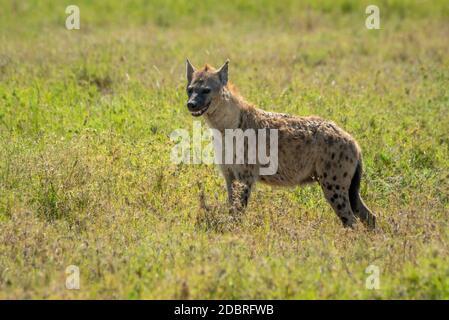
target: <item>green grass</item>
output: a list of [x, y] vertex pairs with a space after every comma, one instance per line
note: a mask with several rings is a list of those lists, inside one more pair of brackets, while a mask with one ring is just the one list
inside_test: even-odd
[[[449, 7], [446, 1], [379, 1], [381, 30], [365, 29], [365, 7], [371, 2], [333, 1], [163, 1], [77, 1], [81, 11], [81, 30], [65, 30], [65, 3], [58, 1], [0, 1], [0, 26], [0, 298], [202, 298], [206, 299], [295, 298], [379, 298], [384, 299], [449, 298], [449, 89]], [[344, 230], [316, 186], [281, 190], [258, 185], [240, 222], [231, 221], [226, 212], [224, 181], [212, 165], [176, 165], [170, 162], [170, 132], [180, 128], [191, 130], [193, 121], [185, 106], [184, 58], [189, 57], [196, 66], [208, 62], [217, 66], [230, 57], [230, 77], [247, 99], [268, 110], [305, 115], [315, 114], [336, 122], [356, 137], [363, 151], [365, 171], [361, 192], [369, 207], [378, 215], [379, 228], [373, 234], [362, 229]], [[80, 266], [81, 290], [65, 289], [65, 269], [69, 265]], [[365, 289], [366, 269], [370, 264], [380, 267], [380, 290]]]

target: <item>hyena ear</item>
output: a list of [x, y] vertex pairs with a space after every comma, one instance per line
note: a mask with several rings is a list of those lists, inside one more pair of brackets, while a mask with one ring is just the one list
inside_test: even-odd
[[227, 59], [223, 66], [217, 71], [217, 73], [222, 84], [224, 86], [227, 84], [228, 80], [228, 69], [229, 59]]
[[190, 62], [189, 59], [186, 59], [186, 75], [188, 83], [190, 83], [192, 81], [193, 73], [195, 72], [195, 68], [193, 66]]

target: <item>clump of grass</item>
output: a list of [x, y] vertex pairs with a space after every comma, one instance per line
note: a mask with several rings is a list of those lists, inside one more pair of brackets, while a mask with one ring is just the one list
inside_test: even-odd
[[88, 210], [93, 210], [94, 196], [90, 187], [92, 181], [91, 170], [93, 169], [86, 164], [84, 159], [80, 160], [76, 149], [70, 149], [64, 154], [59, 154], [60, 158], [55, 160], [54, 155], [44, 154], [39, 159], [40, 163], [35, 174], [36, 184], [36, 192], [30, 202], [35, 206], [37, 215], [51, 222], [58, 219], [63, 219], [71, 224], [78, 223], [85, 214], [91, 214]]
[[78, 82], [81, 86], [95, 86], [99, 92], [104, 94], [108, 93], [112, 93], [112, 86], [113, 82], [112, 77], [108, 74], [102, 74], [98, 72], [91, 72], [84, 66], [79, 72], [76, 77]]
[[206, 198], [203, 187], [199, 183], [199, 209], [196, 218], [195, 226], [202, 230], [209, 231], [213, 231], [221, 233], [231, 231], [238, 227], [242, 220], [242, 213], [241, 208], [231, 207], [226, 203], [222, 203], [218, 202], [218, 199], [214, 199], [214, 202], [206, 204]]

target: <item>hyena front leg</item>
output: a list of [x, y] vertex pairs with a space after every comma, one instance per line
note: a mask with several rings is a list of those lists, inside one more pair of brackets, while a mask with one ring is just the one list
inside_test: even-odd
[[230, 198], [232, 208], [238, 211], [243, 211], [247, 206], [248, 202], [252, 189], [255, 180], [254, 176], [250, 174], [248, 170], [241, 172], [235, 172], [234, 175], [235, 179], [231, 185], [230, 195], [228, 195]]
[[248, 202], [251, 192], [252, 187], [252, 183], [248, 181], [243, 181], [237, 180], [233, 183], [232, 190], [232, 198], [233, 202], [231, 204], [233, 208], [239, 211], [243, 211], [247, 206]]
[[224, 168], [223, 171], [223, 175], [225, 179], [226, 183], [227, 192], [228, 196], [228, 203], [232, 206], [234, 202], [234, 197], [233, 186], [234, 182], [235, 184], [236, 178], [234, 174], [231, 169], [227, 168]]

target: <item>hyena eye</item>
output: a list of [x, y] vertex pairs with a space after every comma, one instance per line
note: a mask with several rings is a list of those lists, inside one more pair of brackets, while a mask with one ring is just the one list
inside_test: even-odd
[[209, 88], [204, 88], [203, 90], [202, 88], [202, 93], [205, 94], [209, 94], [211, 91], [211, 89]]
[[188, 86], [187, 91], [188, 95], [191, 95], [193, 91], [193, 88], [189, 87]]

